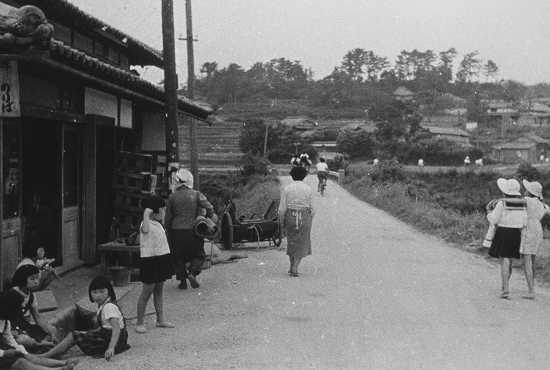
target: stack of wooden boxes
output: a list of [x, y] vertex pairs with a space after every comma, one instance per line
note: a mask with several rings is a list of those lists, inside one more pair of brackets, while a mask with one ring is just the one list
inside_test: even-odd
[[111, 228], [111, 239], [116, 239], [125, 238], [138, 230], [142, 217], [141, 200], [147, 197], [155, 190], [157, 178], [153, 170], [157, 170], [157, 165], [152, 155], [148, 154], [125, 152], [119, 152], [117, 163], [115, 167], [113, 186], [115, 195], [114, 210], [114, 219]]

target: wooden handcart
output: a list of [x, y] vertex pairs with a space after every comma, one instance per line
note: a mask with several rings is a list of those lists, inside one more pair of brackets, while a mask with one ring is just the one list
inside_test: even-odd
[[281, 232], [279, 222], [278, 210], [279, 200], [273, 200], [267, 210], [262, 217], [244, 217], [236, 218], [236, 206], [230, 199], [226, 205], [223, 212], [221, 222], [221, 244], [224, 249], [228, 250], [233, 248], [233, 243], [256, 242], [267, 241], [271, 244], [272, 243], [276, 246], [280, 246], [281, 242]]

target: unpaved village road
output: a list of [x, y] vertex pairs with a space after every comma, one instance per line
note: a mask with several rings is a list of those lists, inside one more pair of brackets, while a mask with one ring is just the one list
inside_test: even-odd
[[[357, 200], [331, 182], [325, 198], [315, 197], [317, 211], [313, 226], [313, 255], [304, 260], [299, 278], [288, 277], [287, 255], [282, 250], [270, 249], [255, 250], [253, 244], [247, 244], [248, 259], [231, 264], [215, 266], [201, 275], [203, 286], [198, 290], [178, 291], [174, 281], [167, 283], [165, 300], [168, 317], [179, 327], [174, 330], [151, 329], [147, 335], [135, 334], [130, 324], [131, 350], [110, 361], [84, 359], [78, 369], [396, 369], [547, 369], [550, 365], [550, 294], [539, 287], [537, 301], [522, 300], [521, 294], [525, 292], [524, 281], [516, 269], [512, 284], [512, 300], [499, 300], [499, 271], [497, 266], [480, 257], [449, 246], [437, 239], [423, 234], [380, 211]], [[317, 180], [310, 176], [307, 182], [313, 186]]]

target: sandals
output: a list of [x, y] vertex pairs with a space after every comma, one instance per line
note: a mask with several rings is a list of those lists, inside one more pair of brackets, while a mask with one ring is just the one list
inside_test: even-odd
[[156, 325], [156, 327], [161, 328], [175, 328], [175, 325], [169, 322], [157, 322]]
[[147, 329], [145, 325], [138, 325], [135, 327], [135, 331], [140, 334], [143, 334], [147, 332]]
[[509, 299], [510, 295], [511, 294], [507, 291], [503, 291], [500, 296], [500, 298], [505, 299]]
[[200, 285], [197, 281], [195, 277], [193, 275], [189, 275], [187, 278], [189, 281], [192, 288], [195, 289], [200, 287]]
[[528, 293], [524, 295], [523, 294], [522, 298], [530, 300], [534, 300], [535, 298], [535, 293]]

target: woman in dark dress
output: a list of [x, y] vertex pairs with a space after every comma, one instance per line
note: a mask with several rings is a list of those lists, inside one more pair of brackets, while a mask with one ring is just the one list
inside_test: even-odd
[[196, 234], [193, 229], [197, 216], [202, 215], [204, 209], [206, 216], [216, 222], [217, 218], [212, 205], [202, 193], [193, 189], [193, 176], [188, 170], [180, 168], [175, 174], [176, 186], [173, 193], [169, 196], [166, 207], [165, 223], [168, 233], [170, 250], [175, 262], [176, 277], [180, 282], [179, 289], [187, 289], [187, 279], [193, 288], [199, 287], [196, 277], [201, 271], [202, 264], [205, 260], [204, 243], [204, 239]]

